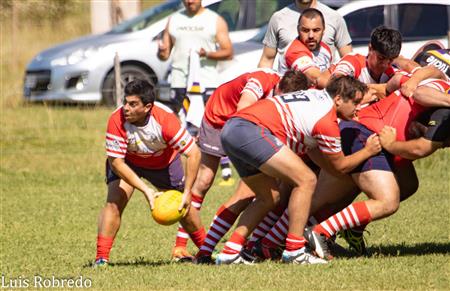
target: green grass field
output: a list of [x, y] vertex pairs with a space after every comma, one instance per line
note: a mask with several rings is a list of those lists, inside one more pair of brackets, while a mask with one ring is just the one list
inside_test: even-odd
[[[104, 182], [104, 138], [107, 119], [111, 110], [106, 108], [50, 107], [44, 105], [24, 106], [21, 101], [23, 72], [28, 61], [41, 50], [55, 44], [89, 32], [88, 1], [77, 1], [78, 12], [54, 23], [44, 20], [38, 24], [21, 19], [15, 46], [12, 45], [10, 17], [1, 11], [0, 24], [1, 28], [0, 123], [0, 269], [5, 284], [24, 282], [38, 275], [42, 278], [88, 278], [92, 284], [92, 289], [115, 290], [303, 290], [369, 289], [382, 290], [404, 289], [425, 290], [450, 290], [449, 175], [450, 150], [442, 151], [416, 163], [421, 185], [417, 194], [402, 204], [400, 210], [391, 218], [371, 224], [368, 229], [372, 233], [368, 237], [370, 257], [337, 259], [325, 266], [294, 266], [269, 262], [253, 266], [205, 266], [172, 264], [169, 260], [177, 226], [163, 227], [153, 221], [143, 195], [137, 191], [124, 213], [122, 225], [111, 254], [112, 266], [106, 269], [92, 269], [91, 264], [95, 255], [97, 217], [106, 197], [106, 188]], [[217, 208], [231, 195], [233, 188], [215, 185], [208, 195], [202, 213], [205, 224], [209, 224]], [[152, 0], [143, 3], [149, 6], [161, 1]], [[33, 1], [34, 5], [44, 5], [45, 1]], [[194, 246], [190, 243], [190, 251], [195, 252]]]
[[[443, 151], [416, 163], [421, 183], [418, 193], [402, 204], [400, 210], [391, 218], [371, 224], [368, 230], [372, 233], [368, 237], [371, 257], [337, 259], [324, 266], [295, 266], [269, 262], [254, 266], [203, 266], [170, 263], [169, 257], [177, 226], [163, 227], [152, 221], [148, 207], [141, 193], [137, 192], [125, 211], [123, 222], [111, 255], [113, 266], [107, 269], [92, 269], [90, 265], [95, 255], [96, 231], [96, 219], [105, 199], [103, 137], [110, 109], [94, 108], [25, 106], [12, 109], [2, 108], [1, 145], [1, 233], [1, 272], [8, 278], [31, 278], [37, 274], [44, 277], [76, 278], [81, 275], [92, 280], [92, 287], [96, 289], [192, 289], [225, 289], [229, 290], [246, 289], [270, 290], [301, 289], [416, 289], [449, 289], [449, 260], [450, 256], [449, 227], [449, 151]], [[203, 218], [208, 225], [217, 208], [231, 193], [233, 188], [214, 185], [204, 205]]]

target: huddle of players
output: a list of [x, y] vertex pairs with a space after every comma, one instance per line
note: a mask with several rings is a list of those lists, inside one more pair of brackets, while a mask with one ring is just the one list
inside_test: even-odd
[[[282, 259], [284, 263], [307, 264], [325, 263], [333, 257], [330, 248], [332, 239], [339, 231], [360, 242], [364, 228], [371, 221], [389, 216], [398, 209], [400, 201], [417, 191], [418, 181], [411, 160], [426, 156], [449, 144], [449, 83], [444, 75], [432, 66], [422, 67], [400, 57], [401, 37], [400, 32], [380, 26], [372, 32], [368, 56], [349, 53], [333, 66], [331, 49], [321, 41], [325, 25], [322, 13], [318, 10], [310, 8], [303, 11], [298, 23], [298, 37], [289, 44], [280, 56], [280, 66], [284, 76], [266, 68], [248, 72], [218, 87], [208, 101], [198, 139], [201, 155], [199, 159], [197, 146], [169, 112], [152, 101], [145, 103], [138, 122], [132, 120], [140, 101], [132, 98], [140, 95], [140, 83], [125, 87], [126, 98], [124, 108], [115, 112], [109, 122], [107, 135], [108, 169], [108, 200], [99, 220], [96, 265], [107, 263], [114, 238], [120, 225], [120, 216], [134, 188], [142, 190], [151, 205], [155, 195], [138, 177], [146, 177], [161, 191], [175, 184], [183, 191], [183, 204], [191, 207], [180, 223], [200, 250], [194, 258], [186, 252], [183, 258], [201, 263], [212, 263], [212, 252], [219, 241], [239, 218], [236, 228], [216, 259], [216, 264], [252, 263], [261, 259]], [[241, 178], [236, 191], [218, 210], [207, 233], [200, 220], [200, 206], [214, 179], [220, 158], [225, 155], [229, 156]], [[130, 170], [122, 163], [135, 157], [137, 161], [158, 158], [158, 164], [167, 164], [167, 168], [143, 172], [138, 165]], [[176, 150], [188, 156], [187, 179], [183, 188], [182, 170]], [[369, 197], [367, 201], [351, 202], [362, 191]], [[416, 119], [428, 119], [428, 125], [422, 126], [415, 123]], [[393, 62], [405, 71], [392, 68]], [[151, 140], [147, 140], [150, 132], [155, 133]], [[354, 242], [353, 247], [365, 247]], [[137, 148], [130, 150], [130, 142]]]
[[[368, 56], [349, 53], [333, 67], [330, 48], [320, 40], [324, 29], [324, 20], [320, 11], [310, 8], [302, 12], [298, 27], [299, 37], [291, 42], [280, 57], [281, 68], [287, 73], [284, 78], [306, 76], [305, 82], [294, 89], [279, 90], [274, 72], [260, 70], [247, 73], [219, 87], [208, 102], [203, 124], [206, 132], [198, 138], [203, 157], [228, 154], [242, 180], [233, 196], [218, 210], [196, 257], [197, 263], [212, 263], [211, 255], [217, 243], [240, 216], [237, 226], [216, 259], [216, 264], [251, 263], [261, 259], [281, 258], [283, 262], [301, 264], [326, 263], [332, 256], [330, 245], [334, 236], [340, 231], [349, 231], [346, 236], [360, 236], [366, 225], [372, 221], [392, 215], [398, 209], [400, 201], [410, 196], [417, 190], [418, 180], [411, 160], [423, 157], [447, 145], [449, 138], [449, 94], [450, 84], [443, 73], [431, 66], [421, 68], [412, 62], [398, 57], [401, 49], [401, 36], [399, 32], [385, 27], [378, 27], [372, 33]], [[425, 113], [432, 126], [422, 127], [422, 137], [413, 138], [407, 131], [420, 127], [412, 121], [422, 118]], [[317, 178], [307, 161], [312, 159], [322, 170]], [[351, 203], [361, 191], [367, 195], [369, 200]], [[204, 194], [210, 187], [214, 176], [210, 176]], [[277, 88], [278, 94], [272, 97], [270, 88]], [[217, 138], [215, 144], [209, 140], [211, 134]], [[201, 228], [197, 211], [196, 216], [197, 228]], [[203, 178], [200, 173], [194, 185]], [[401, 69], [392, 67], [393, 60]], [[212, 148], [222, 151], [211, 152]], [[319, 39], [312, 37], [315, 32]]]

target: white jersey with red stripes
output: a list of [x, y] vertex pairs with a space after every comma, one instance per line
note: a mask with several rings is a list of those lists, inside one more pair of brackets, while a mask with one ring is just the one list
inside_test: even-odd
[[351, 76], [366, 84], [370, 84], [385, 83], [396, 73], [396, 69], [391, 66], [382, 74], [379, 81], [373, 79], [369, 72], [367, 64], [366, 56], [354, 53], [349, 53], [342, 58], [338, 63], [334, 69], [333, 75], [338, 74], [347, 76]]
[[319, 69], [322, 72], [328, 69], [332, 62], [332, 54], [330, 48], [324, 42], [320, 42], [320, 46], [316, 51], [312, 51], [306, 46], [297, 38], [290, 43], [280, 55], [279, 62], [279, 71], [283, 74], [290, 69], [294, 70], [298, 70], [304, 73], [309, 69], [314, 67]]
[[194, 145], [194, 141], [190, 134], [181, 125], [175, 114], [167, 107], [157, 102], [155, 102], [147, 122], [144, 126], [136, 126], [125, 120], [122, 106], [113, 112], [109, 119], [106, 134], [106, 152], [109, 157], [123, 158], [134, 165], [144, 168], [153, 169], [161, 169], [166, 167], [171, 163], [178, 153], [186, 153], [190, 151]]
[[258, 102], [238, 112], [235, 116], [243, 118], [268, 129], [278, 138], [292, 150], [299, 155], [303, 155], [310, 149], [318, 147], [320, 151], [326, 154], [333, 154], [341, 152], [341, 142], [336, 110], [335, 109], [333, 100], [325, 90], [309, 90], [290, 93], [265, 99]]
[[217, 88], [208, 100], [205, 109], [205, 120], [211, 125], [216, 128], [222, 128], [227, 120], [237, 111], [237, 106], [243, 93], [248, 93], [252, 95], [256, 101], [273, 95], [274, 89], [279, 82], [281, 77], [277, 72], [271, 69], [263, 68], [265, 69], [259, 69], [243, 74], [228, 82], [223, 84]]

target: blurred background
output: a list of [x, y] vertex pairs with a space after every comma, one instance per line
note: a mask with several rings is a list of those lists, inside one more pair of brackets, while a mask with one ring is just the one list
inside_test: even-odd
[[[116, 91], [114, 79], [114, 55], [118, 54], [121, 70], [121, 83], [124, 84], [136, 77], [149, 79], [157, 88], [160, 101], [167, 101], [170, 75], [170, 61], [162, 62], [156, 58], [157, 42], [170, 14], [183, 8], [181, 0], [30, 0], [26, 1], [12, 0], [1, 0], [0, 4], [1, 46], [1, 92], [0, 101], [2, 106], [15, 107], [26, 101], [60, 101], [64, 102], [114, 105]], [[449, 0], [359, 0], [321, 0], [344, 16], [353, 41], [354, 50], [362, 55], [366, 53], [371, 30], [375, 27], [383, 24], [401, 31], [404, 38], [402, 54], [410, 59], [423, 44], [429, 44], [431, 48], [448, 47], [450, 4]], [[219, 70], [223, 83], [245, 71], [256, 67], [261, 55], [262, 43], [268, 21], [274, 12], [290, 4], [294, 0], [203, 0], [203, 5], [222, 15], [228, 24], [235, 54], [233, 60], [220, 63]]]

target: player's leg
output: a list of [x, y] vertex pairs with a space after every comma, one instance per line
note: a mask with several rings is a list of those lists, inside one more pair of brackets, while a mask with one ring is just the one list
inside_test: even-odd
[[214, 217], [207, 234], [204, 242], [200, 249], [199, 253], [196, 255], [198, 263], [212, 263], [211, 255], [218, 243], [234, 224], [239, 215], [251, 202], [254, 199], [255, 195], [251, 189], [243, 182], [240, 180], [238, 186], [233, 195], [219, 208]]
[[128, 202], [132, 195], [134, 188], [114, 174], [107, 163], [106, 170], [107, 176], [108, 190], [106, 203], [100, 213], [98, 220], [97, 252], [96, 255], [96, 265], [101, 265], [107, 263], [109, 259], [109, 255], [116, 235], [121, 225], [121, 216]]

